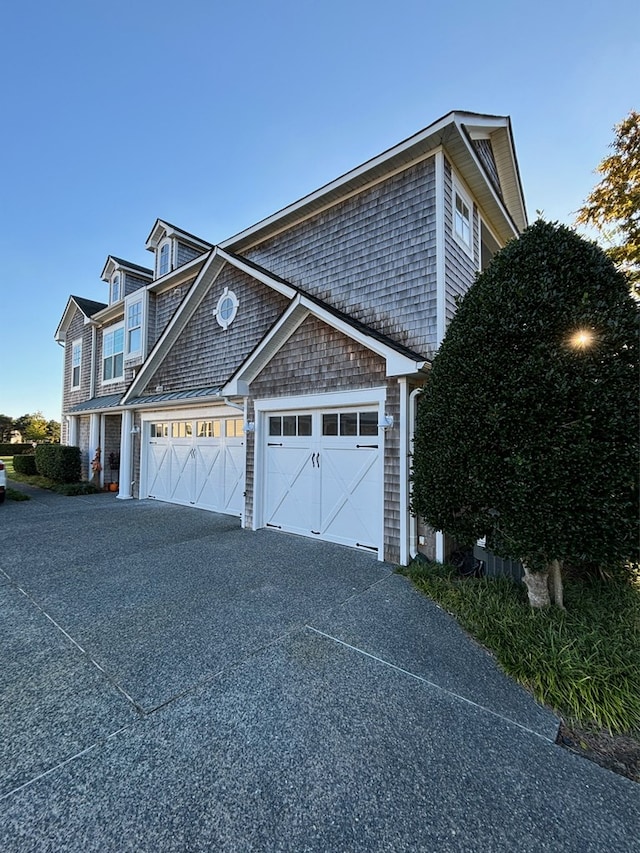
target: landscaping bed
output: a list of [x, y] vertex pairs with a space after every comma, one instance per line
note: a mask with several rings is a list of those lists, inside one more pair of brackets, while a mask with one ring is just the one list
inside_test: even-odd
[[554, 607], [542, 611], [529, 608], [525, 587], [507, 579], [461, 577], [454, 567], [419, 561], [399, 571], [411, 578], [416, 586], [457, 619], [463, 628], [491, 653], [505, 673], [529, 690], [537, 701], [551, 708], [562, 720], [557, 743], [570, 750], [634, 781], [640, 781], [640, 589], [640, 578], [637, 573], [626, 578], [580, 580], [568, 578], [565, 585], [566, 612]]

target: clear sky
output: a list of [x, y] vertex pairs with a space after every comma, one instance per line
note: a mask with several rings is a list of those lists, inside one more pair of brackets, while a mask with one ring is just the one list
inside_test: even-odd
[[15, 417], [41, 409], [48, 419], [60, 419], [63, 350], [52, 339], [70, 294], [107, 301], [107, 286], [99, 277], [108, 253], [148, 266], [152, 258], [143, 245], [157, 216], [214, 243], [223, 240], [408, 137], [453, 109], [511, 116], [530, 222], [539, 208], [548, 218], [568, 223], [596, 181], [594, 169], [607, 152], [615, 124], [640, 103], [640, 3], [636, 0], [541, 0], [535, 3], [499, 0], [444, 2], [405, 0], [240, 0], [224, 3], [213, 0], [108, 0], [22, 0], [4, 5], [0, 22], [0, 171], [0, 317], [0, 413]]

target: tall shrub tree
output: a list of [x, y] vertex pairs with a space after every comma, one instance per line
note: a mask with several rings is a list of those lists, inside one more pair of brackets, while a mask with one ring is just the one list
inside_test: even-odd
[[531, 606], [546, 606], [552, 599], [562, 607], [562, 566], [578, 566], [587, 562], [610, 567], [637, 558], [638, 444], [640, 417], [638, 396], [639, 354], [637, 305], [630, 295], [627, 279], [596, 244], [584, 240], [568, 228], [539, 220], [498, 254], [461, 301], [445, 337], [420, 400], [414, 450], [413, 509], [431, 525], [468, 544], [486, 535], [495, 553], [522, 560]]
[[640, 113], [633, 111], [614, 128], [615, 138], [611, 146], [613, 152], [600, 163], [596, 170], [602, 177], [578, 212], [577, 223], [595, 227], [610, 245], [608, 253], [617, 265], [627, 273], [636, 294], [640, 298]]

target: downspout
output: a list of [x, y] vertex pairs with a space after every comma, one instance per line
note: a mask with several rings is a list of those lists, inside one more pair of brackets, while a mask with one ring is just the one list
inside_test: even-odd
[[399, 377], [400, 395], [399, 409], [400, 413], [400, 445], [399, 449], [400, 477], [400, 565], [407, 565], [409, 561], [407, 557], [408, 533], [407, 529], [410, 510], [409, 505], [409, 482], [408, 426], [407, 421], [408, 410], [407, 399], [407, 377]]
[[[436, 306], [437, 344], [438, 350], [442, 343], [446, 330], [446, 236], [445, 213], [445, 163], [444, 152], [442, 148], [435, 154], [436, 182], [436, 263], [437, 291]], [[437, 562], [444, 563], [444, 535], [442, 531], [436, 531], [435, 538], [435, 557]]]
[[[414, 447], [415, 428], [417, 404], [417, 396], [422, 388], [416, 388], [409, 394], [409, 436], [408, 457], [412, 459]], [[411, 560], [415, 559], [418, 553], [417, 527], [418, 523], [417, 517], [410, 509], [409, 522], [409, 554]], [[411, 503], [413, 488], [413, 482], [411, 477], [409, 477], [409, 505]]]

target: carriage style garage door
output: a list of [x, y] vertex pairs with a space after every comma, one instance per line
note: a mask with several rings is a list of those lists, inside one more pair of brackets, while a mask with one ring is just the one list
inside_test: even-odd
[[347, 409], [289, 413], [270, 413], [266, 415], [264, 465], [264, 509], [263, 518], [265, 526], [378, 552], [382, 545], [382, 510], [383, 504], [382, 443], [379, 437], [377, 410]]
[[233, 515], [242, 515], [244, 504], [245, 445], [242, 418], [213, 418], [207, 419], [160, 421], [150, 424], [146, 453], [146, 496], [160, 500], [187, 505]]

